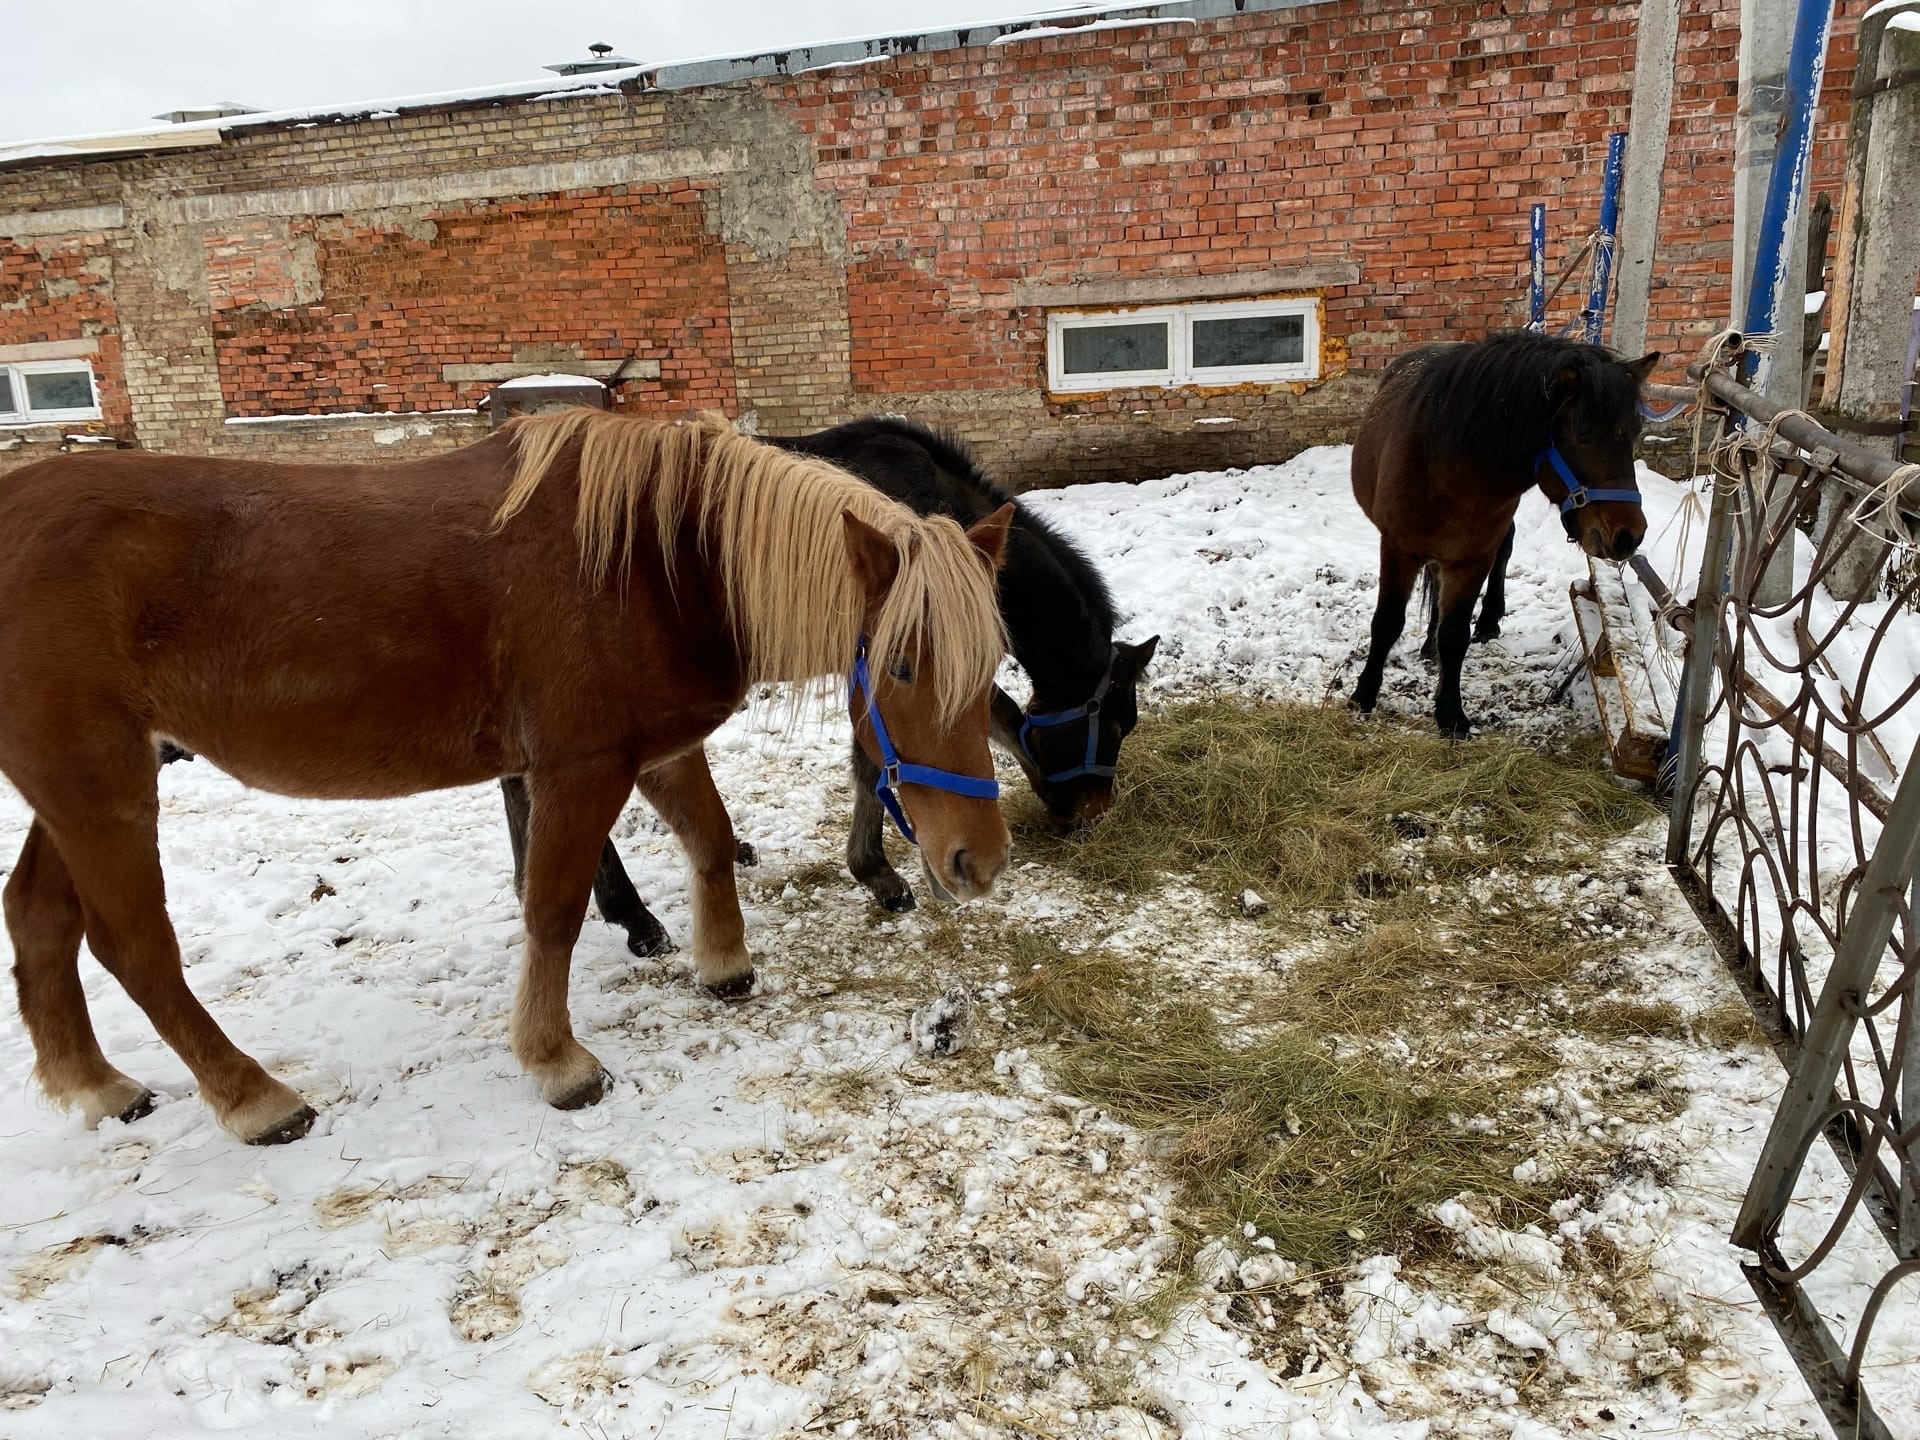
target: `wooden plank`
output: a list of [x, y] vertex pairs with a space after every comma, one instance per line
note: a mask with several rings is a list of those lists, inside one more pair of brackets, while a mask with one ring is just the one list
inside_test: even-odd
[[1590, 593], [1600, 612], [1601, 622], [1619, 684], [1627, 722], [1623, 743], [1637, 750], [1659, 753], [1667, 742], [1669, 710], [1659, 704], [1619, 567], [1589, 558]]
[[1660, 759], [1664, 751], [1664, 735], [1659, 749], [1651, 749], [1632, 733], [1618, 675], [1595, 664], [1596, 658], [1604, 665], [1611, 648], [1599, 604], [1583, 584], [1576, 581], [1570, 590], [1574, 614], [1603, 731], [1616, 773], [1650, 784], [1657, 780]]
[[1626, 591], [1636, 636], [1652, 688], [1658, 715], [1665, 723], [1669, 732], [1677, 701], [1677, 684], [1675, 678], [1661, 661], [1663, 635], [1660, 618], [1654, 597], [1641, 585], [1627, 585]]

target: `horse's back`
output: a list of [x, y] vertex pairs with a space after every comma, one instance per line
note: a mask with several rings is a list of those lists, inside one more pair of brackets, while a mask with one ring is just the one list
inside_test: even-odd
[[1407, 391], [1428, 362], [1457, 346], [1454, 342], [1439, 342], [1416, 347], [1395, 357], [1384, 370], [1355, 435], [1351, 464], [1351, 485], [1361, 509], [1383, 534], [1403, 527], [1407, 511], [1425, 508], [1428, 478], [1423, 449], [1407, 403]]
[[144, 727], [165, 733], [254, 784], [297, 793], [381, 793], [381, 780], [334, 757], [354, 749], [374, 758], [395, 751], [397, 735], [414, 735], [412, 764], [446, 772], [445, 784], [485, 778], [499, 744], [470, 746], [473, 734], [499, 732], [497, 706], [490, 697], [503, 587], [497, 545], [482, 545], [501, 489], [496, 464], [463, 453], [389, 466], [301, 466], [125, 453], [53, 458], [17, 472], [0, 491], [0, 532], [14, 537], [0, 556], [0, 687], [25, 697], [0, 724], [0, 762], [38, 747], [83, 716], [118, 732]]

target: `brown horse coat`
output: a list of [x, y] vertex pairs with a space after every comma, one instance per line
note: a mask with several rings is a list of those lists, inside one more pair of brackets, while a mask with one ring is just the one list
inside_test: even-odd
[[[0, 768], [36, 814], [4, 899], [21, 1011], [36, 1048], [36, 1076], [50, 1097], [98, 1118], [143, 1112], [151, 1097], [100, 1054], [76, 971], [81, 934], [187, 1063], [222, 1123], [248, 1141], [294, 1138], [314, 1117], [302, 1100], [232, 1045], [184, 985], [157, 852], [156, 741], [166, 736], [254, 786], [307, 797], [374, 798], [524, 775], [533, 801], [526, 899], [528, 955], [513, 1018], [514, 1049], [553, 1104], [597, 1099], [603, 1071], [570, 1033], [565, 980], [601, 842], [635, 782], [686, 843], [695, 871], [695, 952], [702, 979], [721, 988], [752, 981], [732, 877], [732, 831], [707, 771], [700, 742], [738, 707], [751, 681], [844, 670], [863, 626], [923, 671], [921, 684], [883, 683], [878, 699], [903, 753], [924, 763], [989, 775], [987, 693], [1003, 640], [991, 582], [1007, 519], [983, 522], [972, 546], [951, 521], [927, 522], [830, 466], [771, 453], [710, 418], [684, 427], [545, 416], [453, 454], [392, 466], [298, 466], [122, 453], [54, 458], [14, 473], [0, 499]], [[962, 893], [983, 891], [1004, 864], [1007, 831], [992, 803], [908, 790], [930, 854], [957, 866]]]

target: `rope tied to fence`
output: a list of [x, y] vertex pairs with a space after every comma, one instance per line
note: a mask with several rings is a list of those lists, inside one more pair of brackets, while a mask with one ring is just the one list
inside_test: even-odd
[[1920, 485], [1920, 464], [1908, 463], [1899, 467], [1881, 483], [1871, 488], [1849, 514], [1848, 519], [1879, 541], [1905, 553], [1920, 552], [1920, 542], [1902, 511], [1913, 507], [1902, 503], [1908, 489]]

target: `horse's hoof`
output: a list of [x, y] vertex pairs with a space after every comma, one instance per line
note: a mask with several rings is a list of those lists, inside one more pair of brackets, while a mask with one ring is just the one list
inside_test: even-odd
[[142, 1090], [141, 1094], [117, 1114], [116, 1118], [123, 1124], [131, 1124], [150, 1115], [155, 1108], [156, 1096], [151, 1090]]
[[1499, 638], [1501, 634], [1501, 629], [1497, 622], [1491, 625], [1477, 626], [1471, 637], [1473, 642], [1483, 644]]
[[302, 1138], [307, 1135], [318, 1115], [311, 1106], [303, 1104], [296, 1112], [259, 1134], [251, 1137], [246, 1142], [251, 1145], [261, 1146], [285, 1144]]
[[736, 865], [743, 867], [755, 867], [758, 863], [757, 851], [752, 844], [743, 840], [736, 840]]
[[1462, 740], [1470, 738], [1474, 728], [1473, 721], [1463, 716], [1450, 719], [1442, 719], [1438, 721], [1438, 726], [1442, 734], [1449, 739]]
[[899, 893], [876, 897], [877, 903], [886, 911], [897, 914], [911, 912], [917, 908], [917, 901], [911, 889], [903, 888]]
[[582, 1109], [598, 1103], [603, 1097], [611, 1077], [604, 1069], [596, 1069], [584, 1082], [550, 1102], [553, 1108], [565, 1111]]
[[675, 953], [678, 948], [669, 935], [662, 929], [651, 931], [639, 929], [628, 929], [626, 944], [630, 952], [638, 958], [649, 959]]
[[743, 974], [718, 983], [705, 986], [709, 994], [720, 1000], [731, 1002], [747, 999], [752, 992], [756, 977], [755, 972], [750, 969]]

